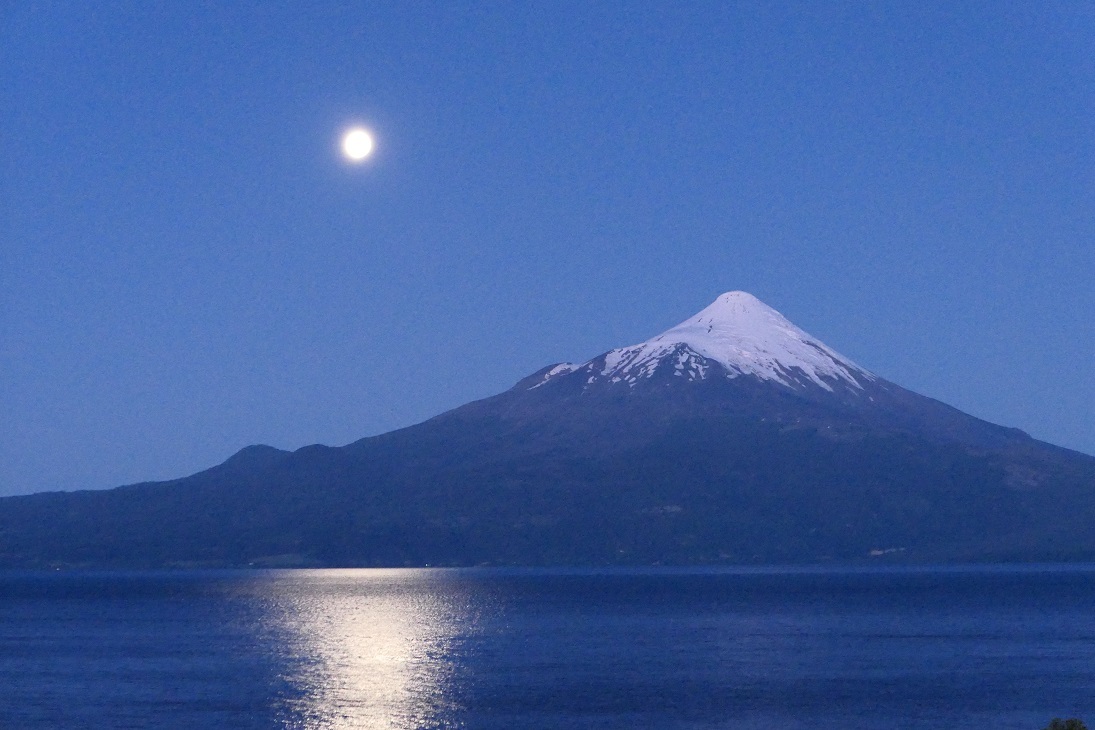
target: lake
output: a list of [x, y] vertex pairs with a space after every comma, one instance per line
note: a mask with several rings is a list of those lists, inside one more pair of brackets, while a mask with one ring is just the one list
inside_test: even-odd
[[294, 571], [0, 573], [0, 728], [824, 728], [977, 728], [1041, 730], [1053, 716], [1082, 718], [1095, 728], [1095, 566], [836, 569], [625, 570], [423, 569]]

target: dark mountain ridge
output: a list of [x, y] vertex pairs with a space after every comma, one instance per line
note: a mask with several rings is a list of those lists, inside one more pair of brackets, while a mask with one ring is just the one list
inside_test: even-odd
[[983, 421], [879, 378], [826, 347], [747, 294], [725, 294], [697, 316], [640, 345], [614, 350], [581, 365], [557, 364], [532, 374], [504, 393], [454, 409], [420, 424], [338, 447], [309, 446], [290, 453], [263, 446], [248, 447], [218, 466], [183, 479], [94, 492], [50, 493], [0, 499], [0, 564], [9, 566], [434, 565], [522, 564], [527, 565], [698, 564], [857, 561], [1087, 560], [1095, 557], [1095, 458], [1033, 440], [1023, 432]]

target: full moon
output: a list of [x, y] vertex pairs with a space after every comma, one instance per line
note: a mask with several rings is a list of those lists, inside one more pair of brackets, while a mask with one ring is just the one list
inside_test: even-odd
[[344, 136], [342, 142], [342, 148], [345, 155], [352, 161], [359, 161], [364, 159], [370, 155], [374, 147], [374, 143], [372, 137], [367, 130], [357, 128], [348, 131]]

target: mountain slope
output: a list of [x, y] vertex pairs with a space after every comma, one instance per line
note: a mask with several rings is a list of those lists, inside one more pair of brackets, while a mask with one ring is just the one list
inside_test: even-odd
[[1090, 559], [1095, 556], [1095, 459], [1033, 440], [1022, 432], [986, 423], [886, 381], [852, 363], [748, 294], [731, 291], [689, 320], [641, 344], [609, 351], [585, 363], [548, 366], [499, 395], [466, 405], [414, 426], [337, 448], [310, 446], [292, 453], [252, 446], [221, 465], [182, 480], [95, 492], [41, 494], [0, 500], [0, 565], [395, 565], [716, 563], [886, 559], [947, 561], [976, 560]]

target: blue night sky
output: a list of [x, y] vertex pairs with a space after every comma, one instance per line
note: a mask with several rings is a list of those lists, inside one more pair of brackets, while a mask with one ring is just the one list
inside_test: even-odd
[[[1095, 454], [1095, 7], [1088, 3], [637, 3], [199, 3], [16, 3], [0, 10], [0, 494], [107, 486], [181, 476], [214, 465], [247, 444], [341, 444], [406, 425], [500, 390], [552, 361], [582, 360], [663, 331], [733, 288], [749, 291], [837, 350], [889, 380], [1054, 443]], [[339, 153], [339, 136], [354, 122], [373, 129], [378, 147], [366, 164], [350, 166]]]

